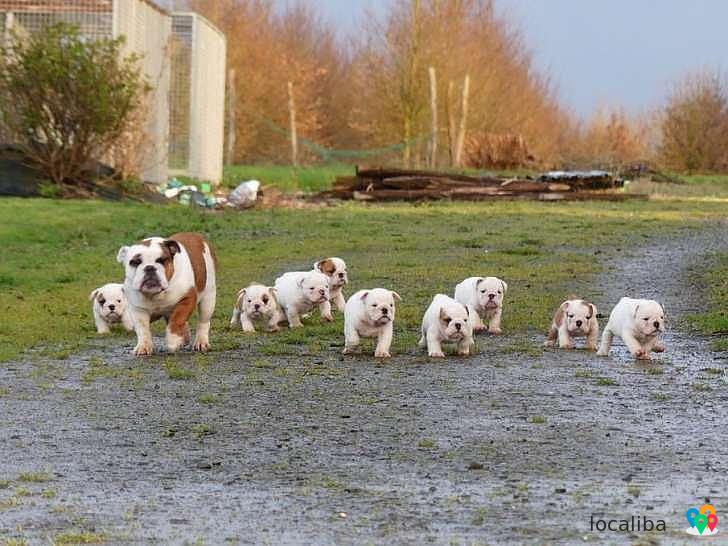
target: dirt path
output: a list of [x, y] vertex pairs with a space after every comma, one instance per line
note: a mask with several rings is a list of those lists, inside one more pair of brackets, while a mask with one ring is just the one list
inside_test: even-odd
[[[245, 365], [237, 353], [221, 353], [191, 381], [174, 381], [158, 366], [139, 366], [122, 347], [102, 355], [113, 367], [94, 367], [94, 353], [63, 364], [39, 366], [17, 364], [0, 370], [0, 479], [14, 480], [0, 491], [0, 537], [20, 535], [47, 545], [48, 537], [73, 528], [107, 535], [107, 544], [193, 543], [348, 544], [498, 544], [645, 543], [645, 534], [590, 533], [590, 516], [619, 519], [642, 515], [667, 522], [667, 532], [652, 537], [663, 544], [693, 543], [685, 532], [684, 510], [710, 496], [722, 520], [728, 520], [728, 469], [726, 361], [707, 350], [705, 340], [692, 338], [673, 326], [666, 338], [668, 351], [651, 366], [633, 363], [619, 344], [607, 360], [582, 351], [513, 352], [513, 337], [481, 338], [478, 357], [434, 363], [410, 353], [381, 366], [363, 357], [342, 359], [334, 350], [298, 358], [260, 357]], [[605, 274], [590, 286], [602, 289], [594, 298], [605, 316], [620, 296], [630, 294], [661, 299], [673, 321], [700, 308], [686, 279], [686, 268], [714, 250], [728, 248], [728, 225], [670, 240], [658, 239], [646, 248], [610, 262]], [[18, 482], [15, 477], [22, 471], [48, 472], [48, 482]], [[543, 337], [534, 334], [521, 340], [538, 347]], [[17, 506], [1, 503], [15, 497]]]

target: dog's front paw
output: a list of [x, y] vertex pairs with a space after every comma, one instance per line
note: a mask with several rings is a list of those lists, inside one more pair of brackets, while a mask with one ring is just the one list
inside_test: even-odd
[[439, 351], [433, 351], [435, 352], [430, 352], [429, 355], [430, 358], [444, 358], [445, 356], [443, 352]]
[[280, 327], [276, 325], [272, 326], [270, 326], [267, 331], [272, 333], [281, 331], [280, 330]]
[[587, 344], [585, 347], [586, 350], [591, 351], [597, 351], [597, 346], [595, 345]]
[[566, 343], [562, 345], [561, 346], [562, 349], [571, 350], [575, 348], [575, 347], [574, 343]]
[[460, 356], [468, 356], [470, 353], [469, 349], [464, 349], [462, 350], [458, 350], [457, 354]]
[[375, 358], [390, 358], [391, 356], [391, 354], [387, 351], [382, 351], [379, 350], [375, 351]]
[[603, 349], [601, 349], [596, 352], [597, 356], [601, 356], [604, 357], [608, 356], [608, 351]]
[[334, 319], [333, 318], [331, 314], [327, 314], [322, 316], [323, 320], [327, 322], [333, 322]]
[[484, 325], [473, 326], [473, 332], [477, 332], [476, 333], [487, 331], [489, 329]]
[[553, 340], [547, 340], [543, 343], [544, 347], [554, 347], [555, 343]]
[[150, 341], [146, 341], [142, 342], [140, 341], [135, 347], [133, 352], [135, 356], [148, 356], [152, 355], [153, 351], [153, 343]]
[[496, 328], [489, 328], [489, 332], [494, 335], [498, 335], [502, 333], [502, 329], [498, 327]]
[[345, 347], [342, 352], [342, 354], [353, 354], [355, 351], [355, 347]]
[[196, 338], [193, 346], [193, 350], [199, 352], [207, 352], [210, 346], [207, 338]]
[[644, 349], [640, 349], [634, 353], [635, 358], [639, 360], [650, 360], [650, 356], [649, 355]]
[[241, 328], [244, 333], [251, 333], [251, 334], [256, 332], [254, 327], [250, 326], [245, 326]]
[[661, 343], [657, 343], [652, 349], [653, 352], [661, 353], [665, 351], [665, 345]]

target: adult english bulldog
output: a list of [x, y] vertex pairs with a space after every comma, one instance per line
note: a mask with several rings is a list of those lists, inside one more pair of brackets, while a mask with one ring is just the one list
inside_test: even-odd
[[125, 268], [124, 288], [134, 319], [137, 343], [133, 353], [139, 356], [152, 354], [154, 347], [149, 323], [163, 317], [167, 320], [166, 336], [167, 351], [174, 352], [188, 344], [190, 340], [188, 321], [196, 306], [198, 310], [198, 320], [193, 350], [206, 351], [209, 347], [209, 330], [216, 299], [216, 261], [213, 249], [203, 236], [197, 233], [177, 233], [167, 238], [151, 237], [130, 246], [124, 246], [119, 249], [117, 259]]

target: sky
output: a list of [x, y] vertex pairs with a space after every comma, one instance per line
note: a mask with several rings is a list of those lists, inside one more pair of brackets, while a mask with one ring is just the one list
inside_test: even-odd
[[[495, 0], [498, 10], [509, 15], [511, 19], [522, 31], [539, 68], [546, 70], [553, 78], [563, 104], [578, 115], [586, 116], [599, 106], [624, 106], [629, 113], [646, 112], [666, 98], [671, 82], [686, 71], [707, 66], [728, 70], [728, 0]], [[320, 6], [324, 14], [337, 24], [343, 32], [354, 31], [359, 17], [368, 9], [382, 14], [391, 0], [307, 0]]]

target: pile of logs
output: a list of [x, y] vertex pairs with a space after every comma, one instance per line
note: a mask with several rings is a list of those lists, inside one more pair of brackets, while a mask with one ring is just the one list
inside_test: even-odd
[[411, 201], [447, 199], [454, 200], [488, 200], [500, 198], [521, 198], [543, 200], [624, 200], [630, 198], [646, 198], [638, 195], [615, 193], [613, 189], [621, 187], [622, 181], [604, 172], [570, 173], [547, 173], [538, 178], [503, 178], [491, 176], [477, 176], [435, 171], [391, 169], [357, 169], [355, 176], [338, 177], [330, 191], [321, 193], [317, 197], [366, 201]]

